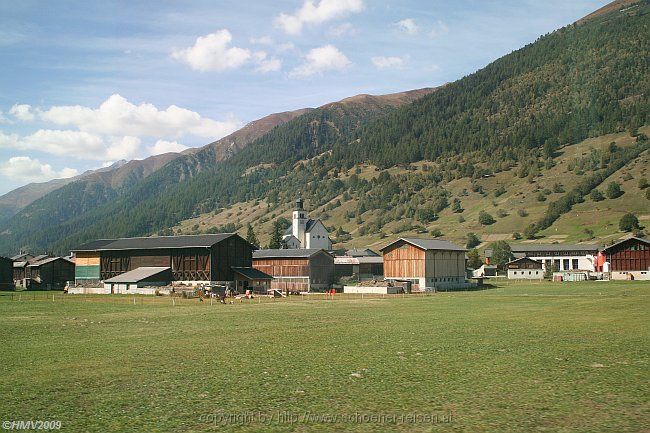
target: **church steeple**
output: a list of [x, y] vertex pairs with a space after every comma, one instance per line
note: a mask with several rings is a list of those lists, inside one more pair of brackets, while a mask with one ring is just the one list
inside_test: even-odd
[[306, 243], [305, 235], [307, 220], [307, 216], [303, 204], [303, 200], [300, 196], [296, 201], [296, 205], [295, 209], [293, 213], [292, 224], [292, 233], [298, 240], [303, 248], [305, 248]]

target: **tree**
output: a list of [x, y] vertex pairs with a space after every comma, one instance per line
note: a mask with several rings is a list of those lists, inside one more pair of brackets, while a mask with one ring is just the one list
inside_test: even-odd
[[439, 229], [432, 229], [430, 233], [432, 237], [436, 238], [439, 237], [443, 236], [442, 231]]
[[537, 226], [533, 223], [532, 223], [526, 227], [523, 232], [524, 236], [528, 239], [535, 239], [537, 234], [538, 230]]
[[421, 222], [426, 224], [427, 223], [434, 221], [438, 219], [438, 217], [433, 209], [429, 207], [424, 207], [426, 208], [422, 208], [418, 209], [417, 214], [417, 219]]
[[505, 241], [501, 240], [496, 242], [491, 243], [488, 247], [492, 249], [492, 261], [495, 265], [501, 269], [505, 269], [505, 264], [509, 262], [512, 258], [512, 254], [510, 245]]
[[485, 211], [480, 211], [478, 219], [479, 223], [483, 225], [491, 225], [491, 224], [495, 223], [495, 219], [488, 213]]
[[454, 198], [453, 202], [452, 203], [452, 212], [457, 213], [462, 213], [464, 209], [462, 207], [461, 202], [458, 198]]
[[471, 232], [467, 234], [467, 237], [466, 248], [471, 249], [477, 246], [481, 243], [481, 241], [478, 236], [475, 233]]
[[606, 190], [606, 194], [607, 198], [612, 199], [614, 199], [620, 197], [623, 193], [622, 189], [621, 191], [621, 185], [616, 182], [612, 182], [610, 183], [609, 183]]
[[634, 215], [630, 213], [627, 213], [620, 219], [619, 224], [619, 228], [621, 231], [630, 232], [641, 229], [638, 218]]
[[247, 230], [246, 240], [251, 244], [255, 246], [259, 246], [259, 242], [256, 236], [252, 226], [251, 223], [248, 223]]
[[282, 234], [283, 230], [280, 221], [276, 220], [273, 225], [273, 227], [269, 244], [269, 249], [279, 249], [283, 247]]
[[590, 193], [590, 197], [592, 201], [597, 202], [604, 200], [604, 196], [603, 195], [599, 190], [595, 189], [593, 189]]
[[475, 269], [480, 268], [483, 264], [478, 251], [477, 249], [472, 249], [467, 253], [468, 259], [468, 266], [473, 269]]

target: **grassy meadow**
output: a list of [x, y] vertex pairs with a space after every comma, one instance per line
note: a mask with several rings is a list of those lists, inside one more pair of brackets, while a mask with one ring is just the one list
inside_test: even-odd
[[485, 290], [418, 296], [365, 297], [340, 295], [329, 301], [321, 297], [247, 301], [226, 305], [183, 298], [173, 305], [171, 298], [67, 295], [44, 292], [0, 293], [0, 325], [2, 330], [0, 419], [4, 420], [61, 420], [63, 431], [313, 431], [396, 431], [400, 432], [461, 431], [610, 431], [615, 432], [646, 431], [650, 418], [648, 386], [650, 381], [650, 282], [589, 282], [585, 283], [502, 283]]

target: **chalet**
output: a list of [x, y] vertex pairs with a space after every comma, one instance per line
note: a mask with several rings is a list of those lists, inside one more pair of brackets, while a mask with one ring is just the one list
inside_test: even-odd
[[48, 257], [41, 260], [31, 262], [26, 266], [25, 273], [24, 286], [28, 289], [44, 290], [63, 289], [68, 282], [74, 281], [75, 275], [75, 263], [67, 258], [61, 257]]
[[290, 249], [323, 249], [327, 251], [332, 250], [332, 243], [329, 237], [329, 232], [320, 220], [309, 219], [305, 210], [302, 198], [298, 198], [293, 213], [292, 224], [287, 229], [283, 236], [283, 243]]
[[528, 257], [523, 257], [509, 262], [506, 265], [508, 275], [508, 279], [521, 279], [540, 280], [544, 278], [543, 264], [539, 261], [534, 260]]
[[15, 288], [15, 285], [13, 279], [13, 261], [12, 259], [0, 256], [0, 290], [11, 290]]
[[536, 244], [511, 244], [511, 250], [515, 258], [527, 257], [536, 261], [542, 262], [544, 272], [549, 266], [554, 271], [595, 271], [599, 246], [594, 244]]
[[16, 285], [25, 286], [26, 282], [25, 281], [27, 268], [31, 263], [35, 263], [44, 260], [50, 256], [46, 254], [40, 255], [33, 256], [35, 255], [21, 253], [21, 254], [12, 257], [13, 263], [13, 280]]
[[329, 289], [335, 278], [334, 256], [321, 249], [268, 249], [253, 252], [253, 267], [264, 273], [272, 276], [271, 289], [278, 290], [288, 293], [294, 293], [314, 291], [321, 291]]
[[601, 253], [604, 255], [605, 262], [602, 270], [609, 273], [611, 279], [619, 280], [623, 279], [646, 280], [650, 280], [650, 240], [634, 237], [632, 237], [616, 243], [603, 249]]
[[200, 283], [213, 283], [233, 286], [236, 279], [233, 268], [251, 267], [252, 261], [252, 253], [255, 247], [236, 234], [223, 233], [216, 234], [108, 239], [94, 241], [79, 247], [73, 251], [76, 262], [75, 280], [77, 284], [98, 283], [143, 267], [168, 267], [171, 271], [171, 282], [182, 282], [192, 285]]
[[467, 287], [471, 286], [466, 280], [465, 249], [445, 240], [433, 239], [401, 238], [382, 248], [384, 267], [384, 275], [386, 279], [397, 281], [408, 281], [412, 282], [411, 291], [434, 291], [438, 289], [449, 289]]

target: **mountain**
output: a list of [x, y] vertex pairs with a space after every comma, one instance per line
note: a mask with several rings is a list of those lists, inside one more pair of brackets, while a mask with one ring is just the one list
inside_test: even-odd
[[[26, 246], [34, 248], [48, 247], [63, 252], [84, 241], [102, 237], [243, 230], [250, 222], [263, 240], [276, 219], [290, 215], [288, 205], [301, 193], [315, 216], [320, 217], [333, 232], [339, 245], [375, 245], [401, 235], [421, 233], [461, 240], [470, 231], [503, 238], [522, 237], [563, 240], [564, 233], [554, 230], [581, 226], [591, 230], [578, 233], [571, 228], [568, 240], [582, 236], [604, 238], [617, 231], [610, 221], [584, 221], [573, 212], [581, 208], [582, 215], [614, 217], [619, 211], [647, 209], [643, 188], [630, 183], [647, 174], [642, 170], [648, 155], [649, 95], [650, 85], [647, 72], [647, 16], [650, 6], [646, 0], [629, 5], [622, 1], [592, 17], [559, 29], [463, 78], [438, 89], [381, 98], [360, 95], [306, 112], [258, 137], [226, 160], [217, 160], [212, 150], [179, 157], [119, 195], [64, 218], [39, 219], [38, 214], [54, 214], [47, 196], [22, 210], [15, 218], [0, 226], [0, 251]], [[619, 182], [627, 189], [622, 196], [599, 201], [590, 199], [591, 189], [603, 191], [610, 182]]]
[[41, 197], [74, 181], [79, 180], [96, 173], [100, 173], [117, 169], [127, 162], [123, 160], [116, 162], [108, 167], [102, 168], [95, 170], [89, 170], [77, 176], [63, 179], [55, 179], [45, 182], [27, 184], [0, 196], [0, 221], [8, 218], [14, 215], [19, 211]]
[[[383, 113], [433, 91], [433, 89], [421, 89], [402, 93], [378, 96], [359, 95], [357, 102], [352, 99], [330, 104], [317, 110], [309, 108], [273, 114], [252, 122], [228, 136], [201, 148], [188, 150], [183, 155], [173, 154], [160, 155], [141, 161], [132, 161], [114, 170], [93, 174], [69, 183], [49, 193], [27, 206], [12, 218], [0, 225], [0, 247], [9, 253], [18, 245], [30, 249], [40, 249], [50, 247], [52, 242], [60, 240], [62, 231], [71, 235], [82, 226], [91, 225], [106, 217], [108, 210], [115, 207], [120, 197], [132, 207], [137, 206], [154, 192], [185, 182], [202, 172], [211, 169], [220, 162], [229, 159], [247, 146], [251, 142], [259, 139], [277, 127], [298, 118], [304, 118], [314, 112], [346, 112], [357, 109], [355, 116], [360, 118]], [[160, 174], [149, 179], [150, 175], [159, 171]]]

